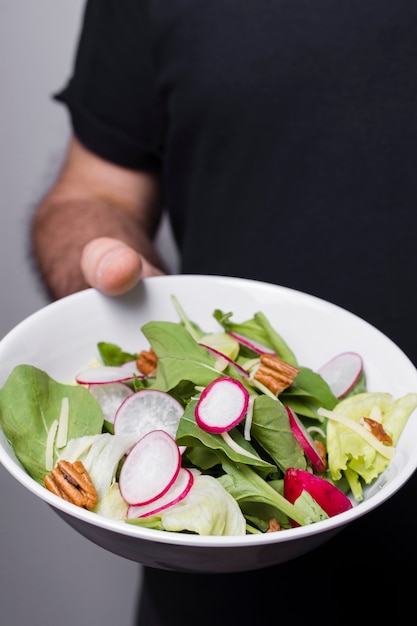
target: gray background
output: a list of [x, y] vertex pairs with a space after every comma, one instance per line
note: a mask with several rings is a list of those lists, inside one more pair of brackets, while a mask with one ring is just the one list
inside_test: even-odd
[[[70, 73], [85, 0], [0, 0], [0, 258], [0, 338], [26, 317], [47, 303], [29, 260], [28, 225], [33, 209], [60, 167], [61, 157], [69, 132], [66, 110], [51, 100], [51, 94], [62, 86]], [[21, 626], [27, 624], [38, 626], [83, 626], [89, 624], [104, 626], [131, 626], [135, 609], [141, 569], [137, 564], [109, 553], [89, 542], [69, 527], [48, 507], [28, 492], [0, 466], [0, 626]], [[168, 225], [164, 223], [158, 239], [163, 255], [174, 272], [177, 267], [177, 254], [173, 245]]]

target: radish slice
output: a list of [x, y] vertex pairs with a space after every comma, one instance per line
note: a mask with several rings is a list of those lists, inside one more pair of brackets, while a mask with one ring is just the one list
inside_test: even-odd
[[354, 386], [358, 381], [363, 372], [363, 362], [362, 358], [358, 353], [352, 352], [344, 352], [339, 354], [318, 369], [317, 371], [327, 383], [335, 396], [339, 399], [346, 395]]
[[165, 494], [150, 503], [143, 505], [132, 505], [128, 508], [127, 515], [127, 519], [148, 517], [157, 513], [181, 501], [189, 493], [194, 481], [194, 475], [186, 468], [181, 468], [175, 481]]
[[252, 339], [235, 332], [229, 331], [229, 335], [237, 340], [241, 344], [249, 348], [258, 354], [276, 354], [274, 350], [258, 341]]
[[321, 457], [312, 438], [298, 417], [290, 407], [285, 406], [289, 419], [290, 425], [295, 437], [315, 470], [320, 474], [324, 473], [326, 469], [326, 465], [324, 461]]
[[160, 430], [155, 430], [148, 433], [143, 437], [132, 447], [127, 456], [120, 471], [119, 484], [121, 495], [128, 504], [135, 505], [141, 505], [149, 503], [164, 495], [175, 481], [181, 468], [181, 457], [179, 449], [174, 439], [167, 432]]
[[216, 433], [226, 432], [238, 424], [244, 417], [248, 408], [249, 398], [249, 393], [241, 382], [233, 378], [226, 377], [216, 379], [205, 388], [200, 397], [195, 409], [195, 415], [197, 424], [203, 429], [209, 432]]
[[131, 360], [123, 363], [119, 366], [123, 369], [129, 369], [133, 372], [137, 374], [141, 374], [141, 373], [137, 367], [137, 361], [135, 360]]
[[118, 409], [124, 400], [129, 396], [133, 394], [133, 392], [126, 384], [119, 382], [113, 382], [115, 383], [89, 385], [89, 392], [96, 398], [102, 408], [104, 419], [109, 423], [114, 424], [115, 416]]
[[[352, 508], [352, 504], [348, 497], [336, 487], [326, 479], [315, 475], [308, 471], [296, 468], [291, 468], [286, 470], [284, 477], [284, 496], [290, 503], [294, 504], [303, 491], [307, 491], [322, 509], [326, 512], [329, 517], [339, 514]], [[292, 519], [292, 526], [299, 526], [299, 524]]]
[[238, 374], [245, 377], [249, 377], [249, 371], [242, 367], [235, 361], [220, 351], [206, 344], [200, 343], [201, 346], [204, 347], [215, 356], [220, 359], [224, 359], [226, 365], [230, 365], [234, 367]]
[[114, 422], [114, 430], [115, 434], [135, 434], [138, 439], [153, 430], [164, 430], [175, 438], [179, 421], [184, 411], [182, 404], [166, 392], [150, 389], [143, 389], [128, 396], [122, 403], [117, 410]]
[[97, 384], [104, 384], [116, 382], [123, 382], [134, 379], [134, 373], [125, 367], [109, 366], [101, 366], [99, 367], [90, 368], [80, 372], [76, 375], [75, 380], [80, 384], [90, 385]]

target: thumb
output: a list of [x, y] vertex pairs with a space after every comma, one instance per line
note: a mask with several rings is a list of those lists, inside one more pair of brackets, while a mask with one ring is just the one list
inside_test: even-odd
[[142, 278], [155, 275], [162, 275], [161, 271], [152, 265], [131, 247], [119, 240], [107, 237], [92, 239], [84, 248], [81, 257], [81, 270], [88, 284], [105, 294], [115, 296], [126, 292], [133, 288]]

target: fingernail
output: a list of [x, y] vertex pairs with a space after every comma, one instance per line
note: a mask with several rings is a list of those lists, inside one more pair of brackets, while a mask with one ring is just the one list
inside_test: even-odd
[[111, 262], [126, 251], [126, 248], [122, 246], [115, 248], [105, 254], [102, 258], [100, 262], [97, 267], [97, 278], [101, 278], [103, 274]]

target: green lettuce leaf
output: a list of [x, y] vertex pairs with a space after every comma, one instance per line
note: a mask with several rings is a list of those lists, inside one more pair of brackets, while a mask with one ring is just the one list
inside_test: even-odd
[[221, 375], [215, 367], [215, 359], [204, 347], [200, 346], [185, 328], [181, 324], [170, 322], [149, 322], [142, 327], [142, 331], [158, 356], [158, 365], [156, 378], [149, 383], [160, 390], [168, 391], [176, 387], [181, 381], [188, 380], [199, 386], [206, 386]]
[[[30, 365], [19, 365], [11, 373], [0, 391], [0, 425], [15, 454], [31, 477], [41, 484], [49, 470], [46, 465], [46, 453], [48, 434], [54, 422], [59, 419], [63, 397], [69, 399], [69, 414], [67, 439], [101, 433], [103, 425], [103, 414], [99, 404], [85, 387], [58, 383], [42, 370]], [[60, 452], [54, 445], [53, 452], [54, 465]]]
[[[395, 401], [391, 394], [379, 392], [365, 392], [342, 400], [333, 410], [334, 420], [331, 412], [322, 411], [322, 414], [328, 417], [327, 428], [327, 442], [328, 464], [332, 479], [336, 481], [340, 479], [345, 471], [349, 470], [347, 477], [357, 500], [362, 499], [362, 491], [359, 487], [359, 478], [367, 485], [374, 481], [386, 468], [391, 460], [389, 454], [394, 452], [394, 448], [410, 414], [417, 406], [417, 394], [409, 394]], [[363, 428], [363, 418], [369, 418], [374, 419], [381, 424], [385, 432], [392, 440], [392, 446], [386, 445], [386, 454], [382, 454], [376, 447], [382, 444], [377, 440], [375, 446], [368, 442], [357, 432], [349, 427], [349, 420]], [[346, 423], [342, 423], [336, 419], [342, 420], [346, 418]]]
[[265, 395], [255, 397], [251, 428], [251, 435], [263, 448], [270, 456], [279, 468], [284, 472], [288, 467], [306, 468], [306, 460], [302, 449], [295, 437], [290, 426], [287, 412], [285, 408], [279, 400], [275, 400]]
[[237, 536], [246, 534], [246, 521], [238, 505], [234, 499], [215, 477], [207, 475], [196, 475], [191, 489], [184, 499], [153, 516], [128, 520], [129, 523], [174, 532], [186, 531], [206, 536], [210, 535], [223, 536]]

